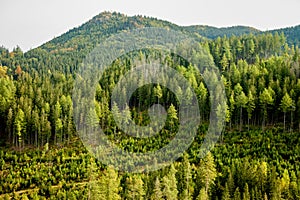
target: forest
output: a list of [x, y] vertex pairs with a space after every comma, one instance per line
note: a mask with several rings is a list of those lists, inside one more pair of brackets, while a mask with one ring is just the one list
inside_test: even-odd
[[[171, 23], [153, 18], [138, 16], [130, 17], [117, 13], [104, 12], [79, 27], [75, 28], [37, 48], [24, 53], [18, 46], [11, 51], [4, 47], [0, 47], [0, 199], [129, 199], [206, 200], [211, 199], [262, 200], [300, 199], [300, 51], [297, 45], [300, 37], [297, 33], [297, 27], [281, 30], [264, 32], [238, 27], [227, 35], [223, 32], [211, 38], [202, 35], [196, 27], [181, 27]], [[112, 106], [110, 101], [112, 90], [126, 72], [137, 65], [135, 61], [148, 63], [152, 60], [157, 60], [163, 64], [167, 64], [180, 73], [192, 86], [199, 104], [201, 124], [197, 127], [197, 134], [189, 149], [174, 163], [157, 171], [136, 173], [123, 172], [102, 163], [90, 154], [78, 136], [75, 125], [72, 95], [76, 73], [85, 57], [100, 41], [118, 32], [145, 27], [159, 27], [176, 30], [197, 37], [202, 48], [211, 54], [211, 58], [220, 72], [227, 100], [225, 107], [220, 110], [226, 114], [226, 126], [215, 147], [203, 158], [199, 157], [199, 151], [208, 129], [210, 116], [210, 94], [202, 76], [193, 65], [170, 53], [144, 49], [129, 54], [115, 60], [99, 81], [95, 94], [95, 112], [86, 113], [85, 122], [100, 126], [111, 141], [126, 151], [144, 153], [159, 149], [169, 143], [177, 132], [179, 125], [178, 101], [169, 89], [159, 84], [146, 85], [135, 91], [127, 108], [129, 114], [125, 118], [132, 118], [135, 123], [143, 126], [149, 124], [148, 108], [155, 103], [161, 104], [167, 110], [166, 123], [157, 136], [143, 139], [128, 136], [118, 127], [112, 113], [119, 113], [118, 106]], [[180, 93], [189, 100], [192, 91], [179, 89]], [[193, 52], [193, 56], [199, 56], [199, 52]], [[119, 93], [127, 94], [126, 88]], [[205, 30], [208, 35], [210, 30]]]

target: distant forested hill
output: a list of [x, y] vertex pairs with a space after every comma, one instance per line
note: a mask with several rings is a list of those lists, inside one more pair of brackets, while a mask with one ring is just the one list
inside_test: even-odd
[[161, 27], [174, 30], [179, 30], [189, 34], [195, 35], [200, 38], [215, 39], [218, 37], [224, 37], [238, 36], [250, 34], [257, 34], [270, 33], [274, 34], [276, 32], [285, 34], [288, 44], [300, 44], [300, 26], [286, 28], [267, 31], [261, 31], [255, 28], [246, 26], [236, 26], [220, 28], [205, 25], [183, 26], [179, 26], [173, 23], [155, 18], [138, 15], [136, 16], [127, 16], [123, 14], [115, 12], [103, 12], [93, 18], [79, 27], [74, 28], [62, 35], [44, 44], [40, 48], [50, 52], [60, 52], [60, 53], [73, 51], [80, 51], [84, 50], [86, 53], [90, 49], [102, 39], [118, 32], [123, 31], [146, 27]]
[[93, 18], [87, 22], [80, 26], [72, 29], [60, 36], [52, 40], [41, 46], [42, 49], [52, 52], [56, 52], [60, 51], [60, 53], [70, 51], [74, 51], [89, 50], [95, 46], [100, 40], [113, 34], [123, 31], [147, 27], [160, 27], [175, 30], [179, 30], [184, 31], [184, 28], [170, 22], [150, 17], [142, 16], [141, 15], [130, 17], [120, 13], [112, 12], [103, 12]]
[[285, 28], [275, 30], [267, 31], [271, 33], [279, 32], [283, 32], [287, 39], [287, 42], [291, 45], [298, 45], [299, 47], [300, 41], [300, 25], [297, 26]]
[[210, 26], [198, 25], [195, 26], [189, 26], [185, 27], [185, 29], [191, 32], [196, 32], [205, 37], [210, 39], [214, 39], [218, 37], [222, 37], [225, 36], [229, 37], [234, 35], [237, 36], [253, 33], [254, 34], [262, 32], [254, 28], [245, 26], [237, 26], [222, 28], [218, 28]]

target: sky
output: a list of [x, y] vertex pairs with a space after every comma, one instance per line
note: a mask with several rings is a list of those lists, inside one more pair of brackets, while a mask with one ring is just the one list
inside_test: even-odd
[[263, 30], [269, 30], [286, 27], [294, 26], [300, 24], [300, 0], [187, 0], [183, 1], [179, 0], [104, 0], [6, 0], [0, 0], [0, 46], [4, 46], [11, 50], [18, 45], [24, 51], [37, 47], [75, 27], [79, 26], [101, 12], [106, 11], [116, 11], [126, 14], [130, 16], [140, 14], [170, 21], [179, 25], [207, 25], [219, 27], [226, 27], [236, 25], [242, 25], [251, 26]]

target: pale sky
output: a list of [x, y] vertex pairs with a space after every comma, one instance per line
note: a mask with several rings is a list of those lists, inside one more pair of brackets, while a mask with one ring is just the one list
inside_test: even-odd
[[169, 0], [87, 0], [0, 0], [0, 44], [10, 49], [18, 45], [25, 51], [38, 46], [58, 36], [72, 28], [79, 26], [93, 17], [103, 11], [116, 11], [126, 14], [130, 16], [138, 14], [155, 17], [173, 22], [179, 25], [207, 25], [219, 27], [224, 27], [236, 25], [242, 25], [251, 26], [263, 30], [269, 30], [279, 28], [292, 26], [300, 24], [300, 0], [198, 0], [187, 0], [183, 1]]

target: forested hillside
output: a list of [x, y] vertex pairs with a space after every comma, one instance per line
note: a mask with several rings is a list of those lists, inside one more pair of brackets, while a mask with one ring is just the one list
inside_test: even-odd
[[[36, 49], [23, 53], [19, 47], [10, 52], [2, 46], [0, 50], [0, 199], [176, 199], [233, 199], [237, 200], [272, 199], [300, 199], [300, 136], [300, 52], [296, 41], [298, 37], [295, 30], [263, 33], [251, 28], [239, 27], [218, 30], [208, 27], [187, 27], [181, 27], [165, 21], [140, 16], [128, 17], [122, 14], [105, 12], [100, 14], [81, 26], [73, 29]], [[160, 27], [169, 30], [175, 30], [195, 36], [202, 47], [211, 54], [214, 62], [220, 71], [225, 88], [227, 103], [224, 111], [226, 115], [226, 127], [215, 148], [204, 158], [199, 157], [199, 151], [208, 129], [210, 109], [210, 94], [201, 74], [195, 69], [194, 65], [171, 53], [145, 49], [134, 52], [115, 60], [99, 81], [95, 96], [95, 113], [87, 113], [86, 121], [101, 126], [107, 136], [121, 148], [127, 151], [144, 153], [156, 150], [169, 143], [177, 132], [180, 125], [178, 118], [178, 101], [169, 89], [159, 84], [146, 85], [138, 89], [133, 95], [127, 108], [128, 116], [141, 126], [149, 124], [148, 107], [155, 103], [160, 103], [167, 111], [166, 124], [160, 132], [153, 137], [142, 139], [128, 136], [118, 127], [112, 116], [112, 112], [118, 113], [118, 106], [111, 106], [110, 99], [113, 88], [124, 74], [137, 65], [135, 60], [147, 63], [156, 60], [173, 68], [188, 80], [197, 96], [201, 115], [201, 124], [197, 129], [197, 136], [187, 152], [170, 166], [157, 171], [134, 174], [118, 171], [109, 166], [104, 165], [89, 154], [78, 137], [73, 119], [73, 110], [72, 91], [77, 71], [86, 55], [101, 41], [113, 34], [143, 27]], [[184, 97], [190, 98], [191, 91], [179, 89]], [[191, 53], [193, 57], [199, 56], [199, 52], [195, 51]], [[127, 94], [125, 89], [119, 92]]]
[[300, 27], [299, 25], [297, 26], [291, 27], [279, 29], [277, 30], [275, 30], [267, 31], [272, 33], [276, 32], [280, 32], [284, 33], [287, 39], [287, 42], [292, 45], [296, 45], [299, 46], [300, 42]]
[[218, 28], [210, 26], [197, 25], [195, 26], [189, 26], [184, 28], [191, 32], [195, 32], [207, 38], [211, 39], [215, 39], [219, 37], [223, 37], [225, 36], [230, 37], [234, 35], [236, 36], [240, 36], [246, 34], [251, 34], [249, 33], [256, 34], [262, 32], [254, 28], [243, 26], [237, 26], [222, 28]]

